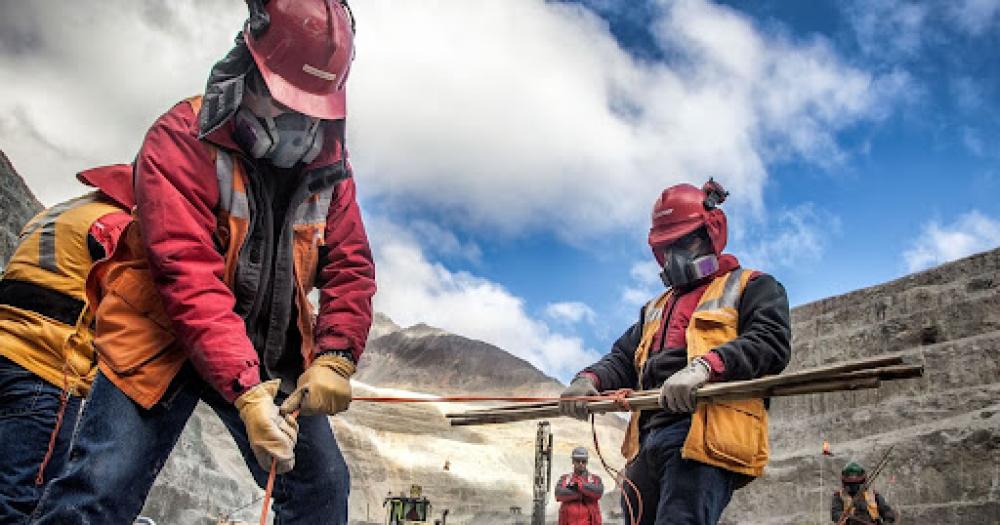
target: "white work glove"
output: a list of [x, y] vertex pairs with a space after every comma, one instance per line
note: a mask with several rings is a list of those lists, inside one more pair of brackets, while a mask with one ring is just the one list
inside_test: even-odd
[[[592, 380], [585, 376], [577, 376], [565, 390], [561, 393], [560, 397], [570, 397], [597, 396], [599, 394]], [[589, 415], [587, 408], [587, 402], [578, 400], [567, 400], [558, 402], [560, 411], [563, 415], [572, 417], [582, 420], [586, 420]]]
[[660, 406], [671, 412], [684, 412], [689, 413], [694, 411], [696, 406], [696, 391], [703, 385], [708, 382], [711, 372], [710, 366], [704, 359], [696, 358], [686, 367], [670, 376], [662, 385], [659, 400]]

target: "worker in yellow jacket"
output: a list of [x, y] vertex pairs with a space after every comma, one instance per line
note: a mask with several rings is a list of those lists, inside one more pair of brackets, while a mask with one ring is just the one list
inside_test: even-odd
[[41, 494], [44, 482], [55, 475], [63, 465], [82, 400], [87, 394], [96, 372], [96, 360], [92, 344], [92, 314], [86, 302], [85, 281], [93, 263], [111, 253], [119, 235], [131, 218], [128, 211], [133, 205], [130, 165], [112, 165], [81, 172], [78, 179], [96, 190], [38, 213], [22, 230], [18, 244], [0, 280], [0, 459], [0, 523], [22, 522], [32, 512]]
[[[635, 389], [659, 389], [661, 410], [634, 413], [621, 451], [630, 461], [625, 473], [631, 482], [624, 490], [623, 514], [642, 503], [641, 525], [709, 525], [717, 523], [734, 490], [762, 473], [769, 456], [766, 403], [762, 398], [708, 403], [696, 401], [697, 389], [707, 383], [744, 380], [781, 372], [789, 361], [791, 348], [790, 317], [786, 291], [776, 279], [763, 272], [742, 267], [735, 256], [723, 252], [727, 238], [727, 220], [720, 206], [728, 193], [712, 179], [701, 188], [682, 183], [665, 189], [654, 204], [648, 241], [655, 258], [663, 270], [660, 276], [667, 288], [642, 307], [639, 320], [624, 333], [602, 359], [580, 371], [562, 395], [566, 397], [591, 396], [602, 390]], [[586, 403], [571, 398], [560, 402], [560, 410], [571, 417], [587, 417]]]

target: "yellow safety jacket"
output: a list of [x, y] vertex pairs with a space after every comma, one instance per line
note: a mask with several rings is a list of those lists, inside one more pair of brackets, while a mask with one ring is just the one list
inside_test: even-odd
[[[767, 414], [763, 399], [699, 402], [692, 416], [691, 427], [682, 449], [682, 457], [750, 476], [757, 477], [761, 475], [769, 457]], [[692, 315], [686, 331], [688, 362], [739, 336], [739, 301], [752, 275], [752, 270], [739, 268], [715, 278], [706, 289]], [[644, 320], [640, 342], [635, 354], [635, 367], [640, 379], [656, 335], [661, 327], [663, 310], [673, 291], [668, 290], [648, 303], [644, 309]], [[639, 452], [638, 429], [639, 412], [633, 412], [622, 449], [623, 456], [631, 460]]]
[[120, 207], [103, 198], [96, 191], [53, 207], [36, 215], [22, 230], [19, 243], [0, 281], [0, 354], [56, 386], [65, 387], [74, 395], [86, 395], [96, 372], [96, 365], [92, 342], [92, 314], [86, 303], [85, 280], [93, 262], [87, 240], [92, 225], [101, 218], [111, 213], [123, 213]]
[[[866, 504], [868, 514], [873, 522], [880, 518], [877, 502], [872, 491], [867, 489], [863, 494]], [[843, 513], [851, 517], [855, 511], [854, 504], [854, 500], [844, 489], [840, 489], [840, 494], [843, 504]]]

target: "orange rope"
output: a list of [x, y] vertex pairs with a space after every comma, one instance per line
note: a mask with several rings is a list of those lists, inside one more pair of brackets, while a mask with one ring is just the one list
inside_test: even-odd
[[584, 396], [558, 397], [500, 396], [442, 396], [422, 397], [358, 396], [352, 397], [352, 402], [397, 403], [447, 402], [487, 402], [496, 401], [524, 403], [570, 401], [602, 401], [611, 398], [618, 399], [613, 396], [617, 393], [610, 395]]
[[[268, 512], [271, 498], [276, 477], [276, 458], [272, 456], [272, 460], [266, 485], [265, 492], [263, 499], [260, 525], [266, 525]], [[288, 416], [295, 420], [299, 414], [299, 410], [296, 410]]]
[[[55, 446], [62, 424], [66, 408], [68, 404], [69, 398], [68, 359], [63, 361], [63, 387], [60, 396], [60, 406], [57, 412], [55, 425], [50, 435], [47, 450], [40, 465], [35, 481], [36, 486], [40, 486], [44, 485], [44, 472], [54, 453]], [[79, 375], [74, 371], [74, 373], [79, 379]]]
[[[593, 443], [598, 457], [605, 471], [616, 480], [616, 484], [622, 489], [622, 496], [628, 511], [630, 525], [638, 525], [642, 518], [644, 510], [644, 505], [642, 497], [637, 485], [626, 476], [624, 472], [628, 467], [628, 463], [620, 470], [616, 470], [607, 463], [601, 451], [596, 430], [596, 418], [594, 414], [591, 414], [591, 422]], [[637, 502], [637, 512], [633, 507], [632, 502], [625, 490], [624, 484], [628, 484], [635, 493]], [[621, 390], [614, 393], [617, 395], [628, 395], [630, 391]]]

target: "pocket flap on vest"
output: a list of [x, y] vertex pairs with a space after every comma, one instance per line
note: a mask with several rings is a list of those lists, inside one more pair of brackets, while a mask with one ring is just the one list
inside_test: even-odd
[[705, 432], [705, 445], [707, 453], [719, 460], [750, 468], [763, 467], [767, 462], [766, 414], [762, 401], [758, 399], [711, 403], [707, 405], [708, 411]]
[[95, 347], [106, 364], [118, 374], [129, 375], [161, 355], [173, 344], [174, 338], [160, 299], [147, 269], [126, 268], [109, 280], [107, 292], [99, 303], [96, 313]]

